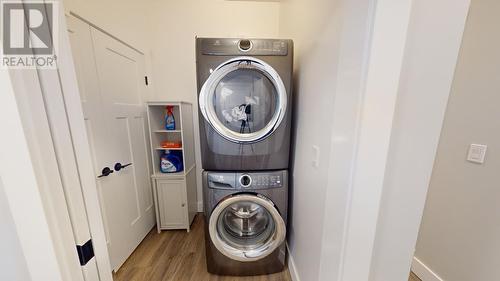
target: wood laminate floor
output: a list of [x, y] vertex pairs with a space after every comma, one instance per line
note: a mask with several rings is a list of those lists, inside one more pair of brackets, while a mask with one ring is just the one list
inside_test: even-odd
[[[151, 231], [114, 276], [114, 281], [292, 281], [288, 269], [280, 273], [269, 275], [246, 277], [220, 276], [210, 274], [206, 271], [205, 258], [204, 235], [204, 222], [202, 214], [198, 214], [194, 220], [191, 231], [188, 233], [184, 230], [164, 231], [158, 235], [155, 227]], [[408, 281], [421, 281], [412, 273]]]
[[185, 230], [169, 231], [164, 231], [158, 235], [155, 228], [150, 232], [114, 276], [114, 281], [291, 281], [290, 275], [287, 269], [280, 273], [270, 275], [246, 277], [218, 276], [210, 274], [206, 271], [204, 237], [204, 222], [202, 214], [198, 214], [195, 218], [190, 232], [188, 234]]
[[409, 281], [421, 281], [413, 272], [410, 274]]

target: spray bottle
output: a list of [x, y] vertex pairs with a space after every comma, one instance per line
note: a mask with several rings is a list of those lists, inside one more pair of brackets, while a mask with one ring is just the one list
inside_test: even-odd
[[168, 130], [175, 130], [175, 119], [173, 113], [173, 106], [166, 106], [165, 125], [165, 129]]

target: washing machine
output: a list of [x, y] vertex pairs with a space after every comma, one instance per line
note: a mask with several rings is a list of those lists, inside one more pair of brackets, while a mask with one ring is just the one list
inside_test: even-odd
[[202, 168], [206, 170], [262, 170], [287, 169], [289, 161], [292, 97], [293, 44], [292, 40], [272, 39], [239, 39], [217, 38], [196, 38], [196, 55], [199, 113], [199, 123], [202, 163]]
[[269, 274], [283, 271], [285, 264], [286, 248], [285, 244], [287, 217], [288, 177], [286, 169], [277, 171], [255, 172], [244, 173], [240, 172], [203, 172], [203, 179], [205, 226], [205, 236], [207, 267], [209, 272], [214, 274], [243, 276]]

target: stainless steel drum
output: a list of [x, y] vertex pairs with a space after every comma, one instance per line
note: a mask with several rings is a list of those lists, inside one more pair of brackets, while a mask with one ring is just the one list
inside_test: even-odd
[[214, 209], [210, 218], [209, 226], [210, 236], [214, 244], [220, 252], [232, 259], [244, 262], [255, 261], [264, 258], [270, 254], [284, 242], [286, 235], [286, 230], [285, 223], [272, 201], [260, 195], [246, 194], [239, 194], [228, 198], [224, 200]]

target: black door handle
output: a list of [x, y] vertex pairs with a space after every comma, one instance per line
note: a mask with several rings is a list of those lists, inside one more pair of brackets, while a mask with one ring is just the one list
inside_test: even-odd
[[121, 163], [117, 162], [114, 166], [114, 170], [116, 171], [120, 171], [120, 170], [129, 166], [133, 164], [131, 163], [130, 163], [123, 165]]
[[113, 170], [108, 167], [106, 167], [102, 169], [101, 173], [102, 174], [97, 177], [99, 178], [108, 176], [115, 171], [113, 171]]

